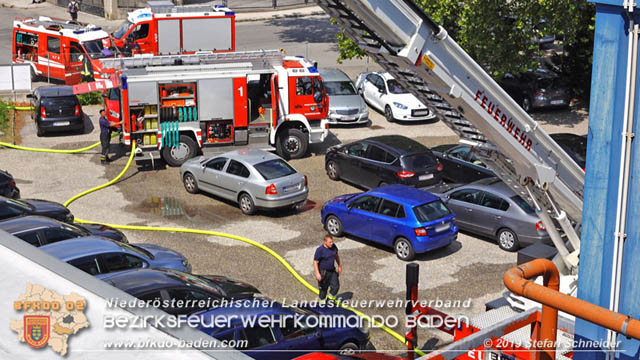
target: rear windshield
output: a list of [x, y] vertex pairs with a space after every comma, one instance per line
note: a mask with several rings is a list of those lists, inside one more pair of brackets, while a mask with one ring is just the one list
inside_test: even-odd
[[78, 102], [75, 96], [65, 96], [61, 97], [46, 97], [42, 99], [42, 105], [46, 107], [49, 106], [74, 106], [79, 103]]
[[436, 200], [436, 201], [418, 206], [414, 207], [413, 210], [416, 217], [420, 223], [429, 222], [437, 220], [447, 216], [451, 214], [451, 212], [447, 206], [440, 200]]
[[328, 95], [333, 96], [338, 95], [355, 95], [356, 91], [353, 85], [350, 81], [334, 81], [330, 82], [325, 82], [325, 87]]
[[260, 173], [265, 180], [275, 179], [287, 176], [296, 173], [296, 172], [289, 164], [284, 161], [280, 159], [275, 159], [260, 163], [254, 166], [256, 170]]
[[403, 157], [403, 161], [407, 169], [419, 169], [434, 166], [437, 164], [437, 159], [430, 153], [418, 153], [420, 154], [415, 154]]
[[517, 195], [515, 195], [511, 197], [512, 202], [513, 201], [521, 208], [526, 212], [531, 214], [535, 213], [535, 211], [527, 202]]

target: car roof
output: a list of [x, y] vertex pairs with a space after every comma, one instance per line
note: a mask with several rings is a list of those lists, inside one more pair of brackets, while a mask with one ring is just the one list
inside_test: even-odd
[[23, 231], [40, 228], [44, 228], [61, 227], [61, 223], [54, 219], [46, 217], [40, 216], [23, 216], [8, 219], [0, 222], [0, 229], [12, 234], [18, 233]]
[[351, 80], [342, 70], [336, 69], [320, 69], [319, 72], [321, 77], [324, 82], [337, 81], [351, 81]]
[[368, 194], [381, 196], [389, 200], [405, 204], [411, 206], [416, 206], [435, 201], [441, 198], [427, 191], [414, 188], [406, 185], [395, 184], [393, 185], [386, 185], [369, 191]]
[[131, 270], [116, 274], [105, 279], [116, 287], [128, 293], [135, 292], [137, 294], [153, 290], [161, 289], [174, 286], [184, 285], [186, 283], [180, 280], [178, 276], [174, 273], [166, 271], [162, 269], [150, 269], [139, 269]]
[[382, 145], [394, 150], [404, 155], [422, 152], [430, 152], [429, 148], [422, 144], [414, 140], [404, 136], [398, 135], [383, 135], [381, 136], [372, 137], [364, 139], [364, 140]]
[[227, 152], [214, 157], [225, 157], [230, 158], [236, 160], [240, 160], [249, 164], [254, 165], [269, 160], [280, 159], [280, 157], [269, 152], [257, 149], [247, 148], [243, 148]]
[[73, 92], [73, 88], [70, 86], [52, 86], [48, 87], [41, 87], [38, 89], [41, 97], [56, 97], [71, 96], [75, 96]]
[[122, 252], [123, 250], [122, 245], [113, 240], [98, 236], [87, 236], [58, 242], [41, 246], [40, 249], [62, 260], [73, 259], [80, 257], [97, 254], [111, 252]]
[[491, 177], [487, 178], [481, 179], [464, 186], [476, 188], [482, 190], [487, 190], [500, 195], [506, 198], [509, 198], [517, 194], [506, 184], [496, 177]]

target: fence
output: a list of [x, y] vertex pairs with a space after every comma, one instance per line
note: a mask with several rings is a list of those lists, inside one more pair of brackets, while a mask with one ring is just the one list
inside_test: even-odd
[[[81, 11], [99, 16], [104, 17], [105, 13], [104, 12], [104, 0], [79, 0]], [[56, 5], [64, 8], [68, 8], [67, 7], [70, 1], [68, 0], [56, 0]]]
[[[216, 0], [212, 1], [192, 0], [183, 0], [184, 5], [208, 3], [226, 6], [235, 11], [241, 12], [277, 9], [283, 9], [315, 4], [315, 0]], [[146, 7], [146, 0], [118, 0], [118, 7], [132, 9], [137, 8]], [[83, 5], [85, 1], [103, 1], [101, 0], [83, 0]], [[66, 2], [69, 0], [57, 0]]]

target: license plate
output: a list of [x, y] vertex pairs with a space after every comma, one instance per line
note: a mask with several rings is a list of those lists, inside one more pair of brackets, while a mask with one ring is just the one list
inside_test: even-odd
[[447, 223], [447, 224], [440, 225], [435, 227], [435, 231], [437, 232], [441, 232], [449, 229], [450, 228], [450, 224]]
[[425, 175], [420, 175], [419, 178], [420, 181], [432, 179], [435, 176], [432, 174], [427, 174]]
[[553, 105], [558, 105], [565, 104], [565, 101], [563, 100], [552, 100], [550, 103]]
[[59, 122], [55, 122], [54, 121], [53, 126], [67, 126], [71, 123], [68, 121], [57, 121]]
[[343, 121], [352, 121], [356, 120], [356, 117], [354, 116], [344, 116], [340, 117], [340, 120]]
[[299, 185], [292, 185], [288, 186], [284, 186], [283, 188], [283, 192], [288, 192], [296, 190], [299, 188]]

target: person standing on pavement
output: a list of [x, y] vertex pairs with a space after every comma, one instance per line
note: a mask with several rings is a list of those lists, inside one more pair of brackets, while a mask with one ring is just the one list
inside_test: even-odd
[[[110, 148], [111, 133], [114, 129], [109, 121], [106, 117], [106, 113], [105, 109], [101, 109], [99, 121], [100, 131], [101, 154], [101, 164], [106, 165], [110, 160], [108, 156]], [[117, 125], [122, 124], [122, 120], [121, 122], [114, 124]]]
[[[337, 246], [334, 244], [332, 235], [327, 234], [324, 237], [322, 245], [317, 248], [314, 257], [314, 262], [315, 275], [318, 282], [319, 292], [319, 299], [324, 302], [328, 291], [334, 298], [337, 294], [340, 286], [339, 281], [339, 276], [342, 272], [342, 263], [339, 256]], [[336, 272], [334, 263], [337, 263], [338, 267]]]
[[79, 3], [75, 0], [71, 0], [68, 5], [68, 11], [70, 14], [72, 21], [76, 22], [77, 20], [77, 14], [80, 8], [80, 7]]

